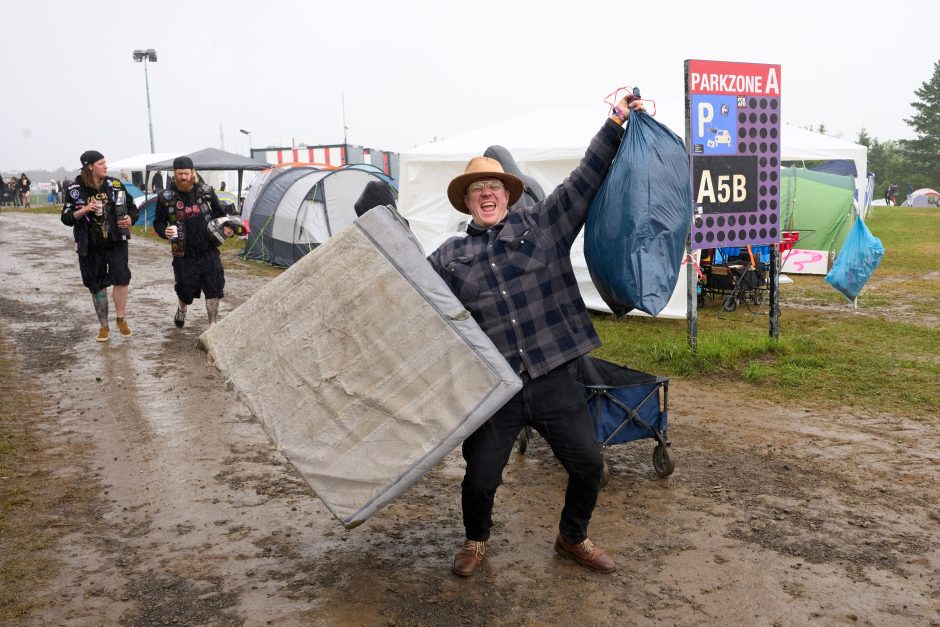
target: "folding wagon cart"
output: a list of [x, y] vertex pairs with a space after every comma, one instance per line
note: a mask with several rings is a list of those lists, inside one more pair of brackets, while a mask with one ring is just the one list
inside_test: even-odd
[[[672, 474], [675, 464], [667, 434], [668, 410], [668, 378], [646, 373], [589, 356], [585, 356], [570, 364], [572, 373], [584, 392], [594, 425], [597, 442], [603, 447], [651, 437], [657, 442], [652, 455], [654, 472], [662, 478]], [[525, 453], [532, 434], [531, 427], [525, 427], [517, 440], [518, 451]]]

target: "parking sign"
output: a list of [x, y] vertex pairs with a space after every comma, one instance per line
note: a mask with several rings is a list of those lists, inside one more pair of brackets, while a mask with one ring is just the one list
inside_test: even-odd
[[686, 60], [687, 131], [695, 208], [691, 237], [693, 249], [772, 243], [780, 240], [779, 182], [780, 172], [781, 74], [779, 65], [718, 61]]

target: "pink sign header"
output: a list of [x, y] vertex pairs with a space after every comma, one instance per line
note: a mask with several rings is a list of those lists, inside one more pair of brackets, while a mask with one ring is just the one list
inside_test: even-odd
[[691, 94], [717, 94], [741, 96], [757, 95], [762, 96], [780, 96], [781, 65], [774, 65], [713, 61], [691, 60], [689, 64], [689, 85]]

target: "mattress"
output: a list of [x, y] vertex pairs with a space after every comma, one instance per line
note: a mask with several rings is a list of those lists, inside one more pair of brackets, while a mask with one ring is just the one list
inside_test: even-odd
[[266, 433], [345, 528], [354, 528], [399, 496], [467, 438], [522, 387], [518, 376], [428, 263], [417, 241], [389, 208], [377, 206], [279, 275], [199, 337], [211, 360], [264, 427]]

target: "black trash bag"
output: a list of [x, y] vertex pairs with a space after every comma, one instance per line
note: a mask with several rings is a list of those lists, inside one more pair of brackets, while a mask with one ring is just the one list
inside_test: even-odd
[[504, 147], [497, 145], [492, 145], [485, 151], [483, 156], [494, 159], [500, 163], [506, 173], [513, 174], [522, 180], [524, 185], [523, 194], [509, 209], [529, 207], [545, 199], [545, 194], [540, 184], [532, 177], [523, 173], [509, 151]]
[[606, 178], [593, 200], [585, 226], [585, 257], [592, 280], [603, 300], [618, 317], [636, 309], [655, 316], [665, 307], [675, 287], [691, 225], [693, 210], [689, 156], [682, 139], [642, 110], [630, 114], [627, 130]]

